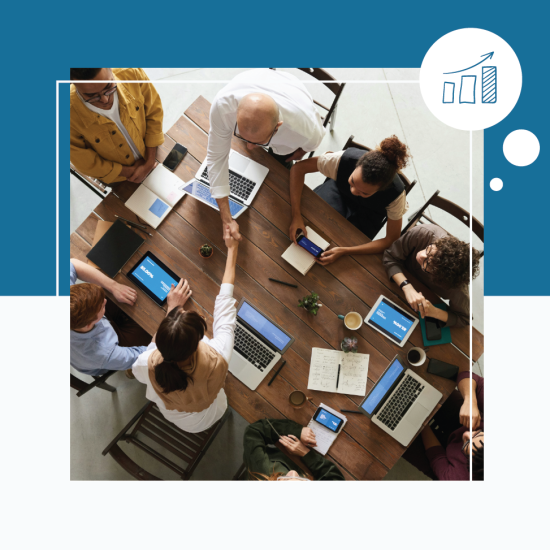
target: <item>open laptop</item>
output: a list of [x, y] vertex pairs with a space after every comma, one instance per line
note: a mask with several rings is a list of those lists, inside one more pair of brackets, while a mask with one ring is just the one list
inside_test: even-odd
[[[230, 196], [235, 198], [247, 206], [249, 206], [259, 189], [269, 171], [268, 169], [255, 161], [244, 156], [231, 149], [229, 157], [229, 174]], [[210, 186], [208, 176], [207, 161], [205, 160], [200, 167], [196, 174], [195, 178], [204, 184]]]
[[[179, 186], [179, 190], [183, 191], [198, 200], [219, 211], [219, 208], [215, 199], [211, 195], [210, 188], [194, 178], [192, 180]], [[231, 215], [233, 219], [237, 219], [242, 213], [249, 208], [237, 199], [229, 198], [228, 201]]]
[[238, 306], [233, 353], [229, 365], [229, 371], [249, 388], [254, 391], [279, 360], [286, 350], [291, 346], [295, 339], [243, 298]]
[[419, 430], [426, 419], [434, 409], [442, 397], [441, 393], [410, 369], [406, 370], [397, 354], [375, 385], [360, 405], [360, 410], [371, 419], [373, 423], [389, 434], [404, 446], [408, 446]]

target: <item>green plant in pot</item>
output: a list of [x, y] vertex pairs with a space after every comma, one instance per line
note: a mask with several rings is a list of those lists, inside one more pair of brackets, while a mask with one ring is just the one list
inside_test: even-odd
[[319, 308], [323, 306], [318, 302], [319, 298], [319, 294], [313, 292], [309, 295], [304, 297], [298, 301], [298, 306], [303, 308], [314, 315], [317, 315]]
[[213, 252], [213, 247], [208, 244], [205, 244], [200, 247], [199, 251], [200, 255], [204, 258], [208, 258], [212, 256]]
[[358, 342], [357, 338], [353, 337], [348, 337], [344, 338], [341, 344], [341, 349], [346, 353], [357, 353], [358, 349]]

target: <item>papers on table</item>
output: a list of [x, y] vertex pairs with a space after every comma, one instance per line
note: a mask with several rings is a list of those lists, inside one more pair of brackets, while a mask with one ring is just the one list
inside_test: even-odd
[[[326, 455], [330, 447], [338, 435], [338, 434], [330, 430], [317, 422], [312, 418], [309, 423], [308, 426], [315, 434], [317, 445], [313, 448], [323, 455]], [[347, 422], [347, 418], [341, 413], [322, 403], [321, 402], [320, 406], [336, 416], [343, 419], [344, 421], [338, 433], [340, 434]]]
[[[342, 351], [319, 348], [313, 348], [311, 360], [308, 384], [308, 389], [313, 390], [360, 396], [366, 396], [369, 355], [356, 353], [346, 353]], [[338, 388], [336, 386], [338, 375], [338, 365], [340, 365], [340, 374]]]
[[[303, 275], [305, 276], [315, 263], [314, 256], [293, 242], [287, 250], [283, 253], [281, 257], [296, 269]], [[307, 238], [316, 245], [325, 250], [327, 249], [330, 243], [324, 239], [310, 227], [306, 226], [307, 234]]]

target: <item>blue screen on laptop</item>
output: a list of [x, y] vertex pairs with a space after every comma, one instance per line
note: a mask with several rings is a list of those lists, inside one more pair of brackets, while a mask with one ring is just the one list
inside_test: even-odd
[[374, 324], [393, 340], [400, 343], [406, 335], [416, 319], [405, 315], [395, 308], [392, 304], [382, 300], [376, 310], [370, 318], [369, 321]]
[[372, 414], [372, 413], [391, 387], [398, 377], [404, 370], [404, 368], [399, 361], [396, 359], [387, 370], [361, 406], [368, 414]]
[[283, 332], [260, 313], [244, 301], [238, 313], [238, 317], [244, 321], [265, 338], [281, 352], [291, 339], [291, 338]]
[[161, 300], [164, 300], [170, 290], [172, 284], [177, 285], [178, 283], [150, 258], [146, 257], [136, 268], [131, 274], [135, 277], [145, 286]]

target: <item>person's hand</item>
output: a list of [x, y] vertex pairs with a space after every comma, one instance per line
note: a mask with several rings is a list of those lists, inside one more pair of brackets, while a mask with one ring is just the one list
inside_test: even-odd
[[235, 251], [238, 247], [239, 243], [239, 241], [235, 239], [232, 233], [231, 228], [229, 224], [225, 224], [224, 227], [224, 240], [228, 251], [234, 249]]
[[300, 441], [307, 447], [315, 447], [317, 444], [315, 434], [311, 428], [306, 427], [302, 429], [300, 437]]
[[301, 457], [305, 456], [310, 450], [310, 449], [303, 444], [297, 437], [293, 435], [287, 436], [281, 436], [279, 442], [291, 453]]
[[306, 153], [301, 147], [294, 152], [292, 156], [285, 159], [285, 162], [289, 162], [301, 160], [305, 154]]
[[225, 234], [226, 226], [229, 226], [230, 230], [230, 233], [233, 239], [239, 242], [243, 239], [239, 231], [239, 226], [235, 219], [231, 219], [231, 220], [227, 222], [223, 222], [223, 226], [224, 238], [225, 240]]
[[296, 217], [293, 217], [291, 225], [289, 229], [289, 236], [292, 241], [297, 245], [297, 237], [299, 232], [303, 233], [306, 238], [307, 236], [307, 231], [303, 219], [301, 215], [297, 215]]
[[406, 299], [411, 308], [415, 311], [420, 311], [422, 317], [426, 316], [425, 315], [426, 304], [427, 300], [423, 297], [422, 293], [417, 292], [411, 284], [410, 284], [403, 287], [403, 291]]
[[137, 292], [131, 288], [125, 285], [123, 285], [115, 281], [112, 289], [112, 293], [115, 298], [118, 302], [128, 304], [133, 306], [137, 298]]
[[463, 404], [460, 410], [459, 415], [461, 425], [472, 430], [476, 430], [480, 426], [481, 416], [477, 404], [472, 402], [472, 409], [471, 426], [470, 423], [470, 399], [465, 399]]
[[439, 316], [442, 310], [441, 310], [437, 308], [427, 299], [425, 299], [425, 305], [424, 303], [423, 313], [422, 317], [428, 317], [436, 319], [439, 319]]
[[167, 312], [170, 312], [173, 308], [178, 307], [182, 307], [190, 297], [192, 293], [192, 291], [189, 287], [187, 280], [181, 279], [176, 287], [172, 284], [169, 292], [167, 296]]
[[332, 263], [345, 254], [345, 248], [341, 247], [336, 247], [322, 253], [320, 257], [316, 261], [322, 265], [327, 265]]
[[135, 168], [133, 173], [130, 178], [126, 178], [131, 182], [136, 183], [140, 183], [146, 178], [149, 173], [156, 165], [156, 163], [150, 164], [146, 163], [143, 159], [140, 159], [134, 163]]

